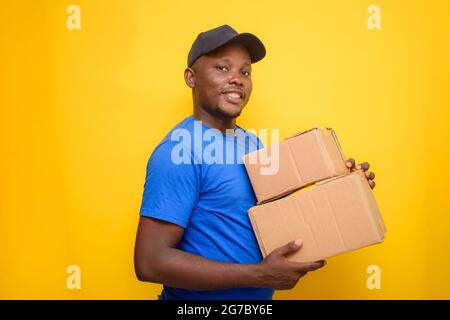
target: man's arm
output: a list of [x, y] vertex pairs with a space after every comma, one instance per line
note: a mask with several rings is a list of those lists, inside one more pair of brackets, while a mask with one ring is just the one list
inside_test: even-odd
[[151, 218], [140, 216], [136, 240], [134, 258], [136, 277], [142, 281], [158, 283], [173, 287], [194, 290], [211, 290], [241, 287], [268, 287], [278, 289], [289, 289], [295, 286], [298, 280], [307, 273], [323, 266], [325, 262], [297, 263], [287, 261], [285, 256], [299, 249], [301, 244], [292, 242], [275, 250], [260, 264], [246, 264], [224, 263], [211, 260], [185, 252], [176, 248], [182, 236], [184, 229], [174, 224]]
[[144, 217], [140, 217], [135, 248], [135, 269], [138, 279], [142, 281], [161, 283], [166, 285], [184, 289], [199, 290], [206, 290], [221, 289], [245, 286], [252, 287], [258, 285], [257, 274], [258, 270], [256, 265], [245, 265], [230, 263], [223, 263], [210, 260], [176, 249], [176, 247], [184, 231], [183, 228], [174, 224], [155, 219]]

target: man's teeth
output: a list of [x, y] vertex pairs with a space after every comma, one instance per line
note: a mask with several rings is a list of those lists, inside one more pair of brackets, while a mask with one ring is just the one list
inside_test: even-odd
[[233, 93], [227, 93], [228, 96], [235, 98], [240, 98], [240, 94], [232, 92]]

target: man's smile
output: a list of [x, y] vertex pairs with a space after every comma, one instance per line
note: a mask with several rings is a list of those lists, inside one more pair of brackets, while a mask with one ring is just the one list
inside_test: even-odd
[[229, 89], [222, 92], [226, 101], [231, 103], [234, 104], [238, 104], [242, 103], [244, 96], [244, 92], [238, 89]]

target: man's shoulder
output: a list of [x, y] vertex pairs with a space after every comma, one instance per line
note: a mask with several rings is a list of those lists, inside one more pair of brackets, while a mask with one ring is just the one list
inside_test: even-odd
[[194, 127], [194, 119], [192, 116], [188, 116], [181, 121], [174, 125], [165, 136], [162, 140], [161, 143], [168, 141], [166, 140], [172, 141], [173, 139], [174, 132], [177, 132], [177, 130], [181, 130], [192, 131]]
[[193, 156], [192, 144], [190, 140], [190, 136], [194, 126], [193, 124], [194, 120], [192, 116], [189, 116], [173, 126], [160, 142], [157, 145], [154, 149], [152, 153], [152, 158], [160, 158], [166, 161], [169, 159], [173, 160], [174, 156], [178, 156], [180, 153], [191, 160], [193, 159], [194, 155]]

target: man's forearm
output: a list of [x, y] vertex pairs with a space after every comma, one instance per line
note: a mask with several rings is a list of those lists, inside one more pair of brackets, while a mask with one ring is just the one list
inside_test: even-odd
[[196, 290], [209, 290], [224, 289], [240, 287], [262, 287], [260, 277], [261, 273], [261, 269], [260, 265], [254, 264], [247, 264], [225, 263], [207, 259], [173, 248], [166, 248], [162, 253], [158, 255], [158, 261], [153, 261], [147, 265], [142, 267], [144, 276], [139, 280], [160, 283], [168, 286], [185, 289]]

